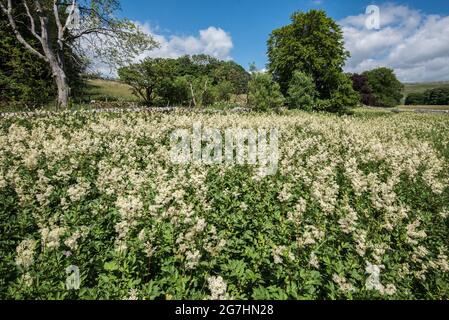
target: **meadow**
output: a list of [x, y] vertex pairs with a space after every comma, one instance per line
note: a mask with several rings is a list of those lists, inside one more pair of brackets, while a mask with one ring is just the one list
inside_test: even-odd
[[[154, 112], [122, 112], [118, 113], [62, 112], [49, 117], [9, 116], [0, 121], [0, 299], [449, 299], [449, 117], [442, 115], [399, 113], [358, 109], [351, 115], [342, 116], [294, 111], [261, 114], [257, 113], [240, 114], [181, 111], [165, 114]], [[233, 165], [173, 164], [170, 157], [170, 133], [179, 128], [190, 130], [195, 122], [217, 129], [276, 127], [279, 131], [279, 168], [275, 175], [264, 176], [252, 165]], [[76, 265], [80, 274], [80, 290], [67, 290], [67, 269]]]

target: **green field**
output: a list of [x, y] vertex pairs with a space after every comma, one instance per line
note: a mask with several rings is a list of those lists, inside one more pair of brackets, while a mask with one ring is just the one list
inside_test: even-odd
[[411, 93], [421, 93], [429, 89], [432, 89], [438, 87], [449, 87], [449, 81], [444, 81], [446, 82], [438, 82], [418, 83], [405, 83], [404, 94], [406, 96]]
[[87, 95], [88, 100], [115, 101], [135, 101], [139, 100], [132, 94], [131, 88], [127, 85], [119, 81], [98, 79], [87, 80]]

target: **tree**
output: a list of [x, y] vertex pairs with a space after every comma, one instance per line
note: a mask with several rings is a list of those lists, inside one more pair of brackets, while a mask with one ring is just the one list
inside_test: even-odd
[[224, 62], [220, 62], [212, 73], [215, 83], [226, 82], [232, 84], [232, 93], [239, 94], [245, 94], [248, 89], [248, 83], [250, 80], [250, 75], [243, 67], [236, 63], [232, 61], [228, 61]]
[[365, 105], [370, 106], [374, 106], [375, 104], [375, 98], [373, 94], [373, 90], [369, 84], [368, 79], [366, 75], [357, 74], [353, 74], [352, 73], [351, 78], [353, 85], [353, 89], [359, 93], [360, 97], [360, 101]]
[[312, 10], [308, 13], [296, 12], [291, 16], [291, 24], [275, 30], [271, 33], [268, 43], [269, 71], [280, 85], [281, 91], [286, 95], [295, 71], [300, 71], [308, 75], [314, 79], [319, 99], [326, 99], [330, 100], [340, 86], [339, 80], [341, 76], [345, 62], [349, 55], [344, 46], [343, 34], [338, 24], [332, 19], [328, 17], [324, 11], [320, 10]]
[[[153, 40], [138, 29], [134, 24], [127, 20], [115, 18], [113, 13], [119, 8], [118, 0], [15, 0], [0, 0], [0, 10], [6, 15], [9, 26], [18, 41], [30, 52], [36, 57], [48, 64], [54, 78], [58, 91], [58, 104], [64, 107], [67, 106], [70, 93], [70, 89], [67, 76], [67, 69], [65, 53], [67, 48], [80, 53], [86, 48], [86, 42], [90, 45], [96, 55], [105, 57], [106, 61], [110, 63], [123, 63], [144, 50], [152, 48], [155, 44]], [[26, 17], [26, 26], [36, 41], [31, 42], [25, 38], [17, 16], [13, 13], [17, 10], [25, 13]], [[56, 28], [52, 33], [52, 23]]]
[[403, 96], [402, 92], [404, 87], [403, 85], [396, 77], [393, 70], [388, 68], [383, 67], [381, 68], [373, 69], [373, 70], [362, 73], [367, 77], [369, 85], [372, 89], [374, 98], [375, 98], [374, 105], [380, 107], [392, 107], [397, 106], [400, 102]]
[[[161, 58], [155, 59], [148, 58], [141, 62], [120, 68], [118, 73], [121, 80], [130, 85], [133, 89], [133, 93], [144, 101], [148, 105], [168, 103], [180, 103], [184, 104], [186, 100], [185, 92], [187, 91], [189, 97], [190, 105], [197, 106], [202, 106], [212, 104], [217, 100], [222, 101], [229, 101], [231, 94], [239, 94], [247, 91], [249, 75], [242, 67], [235, 63], [221, 61], [213, 57], [205, 55], [196, 55], [194, 56], [185, 56], [175, 59], [165, 59]], [[182, 93], [181, 96], [175, 91], [174, 82], [183, 87], [176, 87]]]
[[285, 99], [281, 93], [279, 84], [273, 81], [271, 74], [259, 73], [254, 73], [251, 80], [249, 84], [248, 97], [248, 103], [254, 110], [261, 111], [267, 111], [279, 108], [283, 106], [285, 102]]
[[340, 110], [344, 109], [348, 107], [353, 107], [358, 105], [360, 101], [359, 95], [357, 93], [353, 88], [352, 82], [348, 75], [342, 73], [338, 75], [337, 79], [334, 80], [337, 85], [337, 89], [333, 91], [331, 96], [330, 103], [330, 107], [324, 108], [328, 111], [336, 112]]
[[449, 103], [449, 88], [445, 87], [436, 87], [438, 88], [429, 89], [424, 92], [424, 100], [425, 104], [430, 105], [448, 105]]
[[118, 73], [120, 80], [131, 86], [134, 94], [142, 99], [148, 105], [153, 105], [154, 101], [157, 97], [161, 98], [169, 85], [172, 83], [177, 75], [177, 61], [174, 59], [154, 58], [145, 58], [142, 62], [119, 68]]
[[289, 85], [287, 102], [290, 108], [296, 108], [305, 110], [310, 111], [314, 108], [316, 101], [317, 94], [314, 83], [312, 78], [303, 72], [299, 71], [295, 71]]
[[426, 105], [427, 103], [426, 98], [424, 93], [411, 93], [406, 97], [405, 104], [406, 105]]

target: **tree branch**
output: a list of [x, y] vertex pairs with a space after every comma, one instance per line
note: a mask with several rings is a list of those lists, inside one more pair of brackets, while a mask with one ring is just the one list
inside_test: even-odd
[[37, 34], [36, 30], [35, 23], [33, 16], [32, 16], [28, 6], [26, 0], [23, 0], [23, 5], [25, 6], [26, 12], [30, 21], [31, 27], [31, 31], [32, 35], [40, 41], [42, 41], [41, 37]]
[[31, 46], [23, 37], [20, 33], [14, 20], [14, 18], [12, 15], [12, 7], [11, 0], [6, 1], [8, 5], [7, 9], [1, 1], [0, 3], [0, 7], [2, 10], [7, 16], [9, 24], [13, 30], [13, 32], [15, 35], [18, 41], [23, 45], [32, 53], [37, 56], [41, 59], [47, 61], [47, 58]]

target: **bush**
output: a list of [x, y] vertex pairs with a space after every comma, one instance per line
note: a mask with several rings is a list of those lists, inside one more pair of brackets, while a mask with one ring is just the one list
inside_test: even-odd
[[337, 111], [346, 108], [353, 107], [357, 106], [360, 100], [357, 92], [353, 89], [352, 82], [348, 76], [344, 74], [340, 74], [337, 80], [338, 86], [336, 90], [332, 93], [331, 98], [331, 111]]
[[275, 83], [272, 78], [271, 75], [262, 73], [254, 73], [249, 84], [248, 102], [249, 106], [258, 111], [266, 111], [279, 108], [283, 106], [285, 102], [285, 99], [281, 93], [279, 84]]
[[288, 92], [288, 96], [287, 101], [290, 108], [294, 108], [301, 109], [309, 111], [313, 110], [315, 106], [317, 94], [313, 78], [306, 74], [297, 70], [294, 74], [289, 86]]
[[425, 91], [424, 96], [424, 98], [425, 104], [430, 105], [448, 105], [449, 103], [449, 88], [445, 87], [438, 87], [440, 88], [436, 88]]
[[407, 97], [405, 101], [405, 105], [424, 105], [426, 104], [425, 100], [425, 96], [424, 93], [410, 93]]
[[361, 103], [368, 106], [374, 106], [375, 102], [375, 98], [373, 94], [373, 90], [369, 84], [368, 79], [366, 75], [356, 74], [351, 75], [351, 77], [353, 85], [353, 89], [357, 92], [359, 93]]
[[367, 77], [369, 85], [372, 89], [375, 100], [374, 102], [374, 106], [383, 107], [394, 107], [401, 103], [400, 102], [403, 96], [402, 92], [403, 88], [402, 84], [396, 77], [393, 70], [388, 68], [378, 68], [362, 73]]

